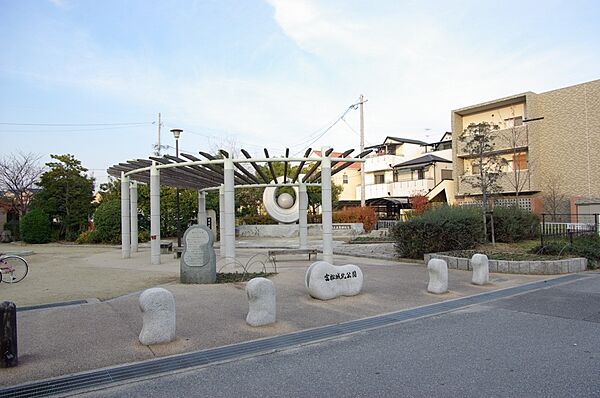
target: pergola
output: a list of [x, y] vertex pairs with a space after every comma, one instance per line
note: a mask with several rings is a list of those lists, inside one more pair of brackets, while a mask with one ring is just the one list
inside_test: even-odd
[[[244, 158], [233, 158], [227, 151], [219, 150], [219, 158], [205, 152], [199, 152], [200, 158], [191, 154], [182, 154], [178, 157], [169, 155], [131, 160], [111, 166], [108, 170], [108, 174], [121, 179], [121, 220], [122, 258], [129, 258], [138, 248], [138, 231], [137, 218], [130, 215], [137, 215], [137, 182], [150, 185], [151, 264], [160, 264], [160, 185], [198, 190], [198, 223], [206, 224], [205, 196], [207, 191], [219, 189], [219, 223], [221, 239], [220, 256], [235, 261], [235, 209], [234, 190], [238, 188], [261, 187], [298, 187], [299, 215], [299, 248], [307, 248], [307, 216], [308, 198], [306, 192], [306, 186], [321, 186], [322, 201], [323, 256], [325, 261], [333, 263], [331, 176], [340, 172], [356, 162], [364, 162], [364, 158], [371, 150], [364, 151], [355, 157], [349, 157], [354, 149], [347, 150], [338, 157], [329, 157], [334, 149], [323, 147], [319, 156], [311, 156], [312, 148], [307, 149], [303, 157], [290, 157], [288, 148], [283, 157], [272, 157], [266, 148], [262, 158], [252, 157], [247, 150], [241, 149]], [[273, 162], [282, 162], [284, 166], [283, 176], [277, 176], [273, 166]], [[304, 174], [300, 174], [305, 165], [311, 165]], [[268, 165], [266, 173], [259, 165], [264, 164]], [[256, 171], [256, 175], [249, 171], [249, 166]], [[292, 173], [292, 167], [298, 165], [297, 169]]]

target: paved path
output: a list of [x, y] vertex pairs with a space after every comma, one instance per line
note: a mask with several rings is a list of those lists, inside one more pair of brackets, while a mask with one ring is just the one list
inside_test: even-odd
[[442, 396], [467, 397], [600, 397], [599, 367], [600, 360], [600, 275], [596, 274], [577, 281], [463, 309], [437, 316], [415, 320], [292, 349], [164, 376], [114, 387], [83, 395], [87, 397], [122, 396], [167, 397], [195, 396], [202, 397], [281, 397], [323, 396], [332, 397], [380, 397], [399, 396], [422, 397]]

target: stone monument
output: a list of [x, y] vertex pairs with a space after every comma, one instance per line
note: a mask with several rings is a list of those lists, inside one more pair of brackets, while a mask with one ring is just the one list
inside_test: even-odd
[[427, 267], [429, 275], [429, 282], [427, 290], [431, 293], [438, 294], [446, 293], [448, 290], [448, 269], [446, 261], [439, 259], [432, 259], [428, 261]]
[[276, 290], [273, 282], [266, 278], [258, 277], [259, 278], [254, 278], [247, 283], [246, 289], [249, 305], [249, 311], [246, 318], [246, 322], [252, 326], [263, 326], [276, 322]]
[[151, 288], [146, 290], [140, 295], [139, 302], [143, 318], [143, 326], [139, 336], [140, 343], [144, 345], [151, 345], [171, 342], [175, 339], [176, 325], [176, 318], [175, 301], [172, 293], [164, 288]]
[[363, 274], [361, 270], [358, 266], [350, 264], [341, 266], [335, 266], [324, 261], [317, 261], [308, 268], [305, 278], [305, 285], [311, 297], [323, 300], [327, 300], [342, 296], [353, 296], [359, 294], [362, 288], [363, 282]]
[[183, 238], [183, 250], [180, 261], [180, 283], [208, 284], [216, 282], [216, 258], [213, 246], [214, 242], [214, 235], [208, 227], [201, 225], [193, 225], [185, 231]]
[[483, 254], [474, 254], [470, 261], [473, 270], [472, 279], [472, 283], [476, 285], [483, 285], [489, 282], [489, 264], [488, 257]]

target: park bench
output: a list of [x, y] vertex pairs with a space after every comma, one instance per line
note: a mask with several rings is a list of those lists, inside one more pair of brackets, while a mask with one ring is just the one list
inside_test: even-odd
[[161, 254], [165, 254], [169, 252], [172, 252], [173, 248], [173, 241], [161, 240], [160, 243]]
[[269, 250], [268, 255], [269, 259], [276, 265], [276, 256], [287, 255], [297, 255], [308, 254], [309, 262], [314, 254], [316, 260], [317, 254], [317, 249], [276, 249], [274, 250]]

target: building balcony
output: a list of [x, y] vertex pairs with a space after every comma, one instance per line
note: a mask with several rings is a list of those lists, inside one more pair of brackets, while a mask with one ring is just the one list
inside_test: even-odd
[[[518, 184], [520, 192], [529, 192], [532, 190], [529, 170], [523, 170], [518, 172], [517, 178], [513, 172], [509, 172], [501, 173], [501, 177], [497, 180], [497, 184], [500, 188], [499, 192], [492, 192], [495, 193], [514, 193]], [[457, 195], [461, 196], [464, 195], [481, 195], [481, 189], [472, 185], [477, 183], [479, 179], [478, 176], [469, 175], [458, 176], [458, 188]]]
[[[494, 152], [510, 152], [514, 149], [518, 149], [521, 150], [528, 147], [528, 129], [526, 125], [503, 129], [494, 131], [491, 135], [494, 146]], [[457, 139], [456, 144], [457, 157], [469, 157], [474, 156], [466, 150], [466, 142], [463, 142]]]
[[389, 155], [378, 155], [366, 158], [366, 160], [364, 164], [365, 172], [372, 172], [384, 170], [391, 170], [393, 166], [406, 160], [403, 155]]
[[[365, 185], [365, 195], [366, 199], [390, 197], [409, 197], [421, 194], [425, 194], [435, 187], [433, 179], [423, 179], [421, 180], [414, 180], [393, 182], [389, 183]], [[357, 197], [360, 197], [360, 185], [357, 189]]]

